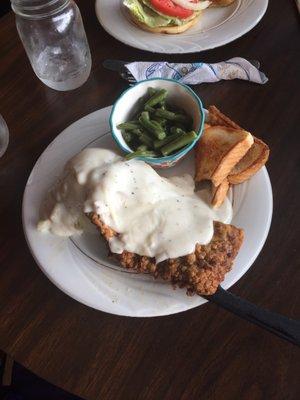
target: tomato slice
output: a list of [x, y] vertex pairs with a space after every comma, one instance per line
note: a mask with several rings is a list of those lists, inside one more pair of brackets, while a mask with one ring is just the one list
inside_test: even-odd
[[170, 0], [150, 0], [151, 6], [159, 12], [168, 16], [178, 17], [176, 18], [184, 19], [188, 18], [192, 16], [194, 12], [191, 10], [186, 9], [180, 6], [175, 4]]

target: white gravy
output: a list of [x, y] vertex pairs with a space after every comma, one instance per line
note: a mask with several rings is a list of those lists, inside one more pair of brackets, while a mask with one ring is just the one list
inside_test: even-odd
[[220, 221], [226, 223], [230, 223], [232, 216], [232, 209], [228, 198], [219, 209], [213, 209], [209, 204], [209, 191], [205, 190], [195, 193], [193, 179], [189, 174], [181, 177], [166, 178], [162, 177], [153, 169], [142, 161], [134, 160], [126, 161], [111, 151], [102, 149], [85, 149], [68, 162], [65, 168], [64, 175], [54, 188], [49, 192], [41, 213], [41, 220], [38, 225], [38, 229], [63, 236], [69, 236], [84, 231], [86, 224], [84, 213], [95, 212], [100, 216], [102, 221], [120, 234], [109, 241], [111, 252], [120, 253], [124, 250], [151, 257], [155, 257], [157, 262], [189, 254], [194, 251], [196, 243], [203, 244], [209, 243], [213, 235], [213, 221]]

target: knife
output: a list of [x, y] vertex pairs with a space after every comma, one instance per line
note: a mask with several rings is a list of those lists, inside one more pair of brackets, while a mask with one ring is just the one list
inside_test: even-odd
[[300, 347], [300, 321], [294, 320], [284, 316], [262, 308], [225, 290], [220, 285], [213, 295], [202, 296], [214, 303], [232, 313], [244, 319], [261, 327], [283, 339]]

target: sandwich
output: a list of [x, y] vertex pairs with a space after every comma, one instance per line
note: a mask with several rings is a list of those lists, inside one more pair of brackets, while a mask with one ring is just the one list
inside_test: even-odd
[[185, 31], [194, 25], [198, 21], [201, 16], [201, 12], [212, 4], [212, 1], [208, 0], [124, 0], [122, 4], [127, 8], [129, 16], [134, 23], [142, 29], [154, 33], [178, 34]]
[[222, 7], [231, 5], [235, 0], [212, 0], [212, 2], [210, 6], [211, 7]]

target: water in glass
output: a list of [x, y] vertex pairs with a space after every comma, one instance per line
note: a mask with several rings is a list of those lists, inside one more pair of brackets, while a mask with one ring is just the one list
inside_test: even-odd
[[73, 0], [11, 0], [12, 7], [16, 15], [16, 24], [18, 32], [34, 71], [38, 77], [43, 83], [52, 88], [58, 90], [69, 90], [74, 89], [82, 85], [88, 78], [91, 68], [91, 56], [80, 12], [77, 6]]

